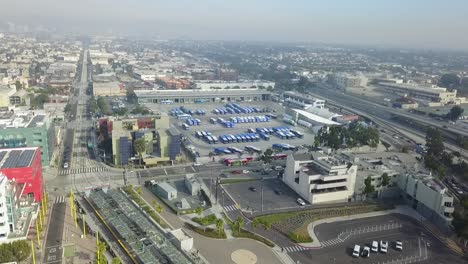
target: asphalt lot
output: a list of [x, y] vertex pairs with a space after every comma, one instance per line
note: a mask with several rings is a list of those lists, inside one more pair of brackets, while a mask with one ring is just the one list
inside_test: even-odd
[[62, 244], [62, 240], [63, 230], [65, 222], [65, 218], [66, 202], [54, 203], [54, 205], [51, 214], [51, 219], [49, 224], [48, 231], [46, 238], [45, 251], [43, 262], [47, 264], [60, 263], [62, 262], [62, 250], [63, 252]]
[[[382, 216], [374, 217], [338, 222], [322, 224], [315, 227], [316, 234], [323, 246], [321, 249], [295, 252], [289, 252], [290, 256], [296, 261], [303, 263], [389, 263], [393, 260], [401, 260], [418, 259], [420, 263], [465, 263], [437, 239], [419, 225], [419, 223], [413, 219], [402, 215], [393, 214]], [[389, 248], [387, 253], [371, 253], [369, 258], [353, 258], [352, 253], [353, 247], [357, 244], [361, 246], [361, 251], [364, 246], [370, 246], [373, 240], [378, 241], [383, 240], [389, 242]], [[403, 251], [396, 251], [395, 246], [395, 240], [401, 240], [403, 243]], [[353, 231], [355, 232], [348, 236], [339, 236], [344, 232], [348, 232]], [[344, 238], [342, 242], [336, 239], [339, 237]]]
[[[269, 141], [261, 139], [256, 142], [237, 143], [225, 144], [221, 143], [215, 144], [209, 144], [195, 136], [195, 131], [205, 131], [210, 132], [217, 136], [224, 134], [232, 134], [247, 133], [248, 128], [266, 127], [268, 128], [280, 126], [291, 126], [281, 121], [281, 119], [271, 119], [270, 122], [250, 123], [237, 123], [234, 128], [226, 128], [219, 124], [212, 124], [208, 121], [211, 117], [216, 118], [220, 117], [226, 120], [233, 116], [250, 116], [265, 115], [266, 113], [237, 114], [217, 115], [213, 114], [212, 110], [219, 107], [223, 107], [225, 103], [206, 103], [202, 104], [183, 105], [187, 108], [193, 110], [201, 109], [206, 111], [206, 115], [202, 116], [194, 115], [194, 118], [200, 119], [202, 124], [198, 126], [192, 126], [188, 131], [181, 128], [183, 120], [179, 120], [175, 117], [171, 117], [171, 122], [184, 136], [188, 138], [191, 144], [196, 147], [201, 156], [207, 156], [216, 147], [221, 147], [234, 146], [241, 149], [250, 144], [263, 150], [271, 147], [273, 143], [286, 143], [296, 146], [300, 146], [304, 144], [312, 144], [314, 135], [299, 126], [293, 127], [304, 134], [304, 138], [289, 139], [281, 139], [271, 134]], [[261, 109], [266, 108], [275, 109], [274, 114], [281, 115], [284, 111], [283, 107], [271, 101], [260, 101], [256, 102], [239, 102], [240, 105], [257, 107]], [[180, 104], [172, 104], [168, 105], [158, 104], [144, 104], [149, 108], [154, 111], [169, 113], [171, 109], [181, 106]]]
[[[234, 200], [241, 206], [242, 210], [249, 211], [262, 211], [262, 185], [263, 187], [263, 212], [268, 211], [272, 211], [291, 208], [297, 208], [301, 207], [297, 204], [296, 200], [299, 196], [290, 188], [280, 180], [272, 178], [274, 179], [267, 179], [255, 181], [229, 184], [224, 184], [223, 187]], [[256, 191], [253, 191], [249, 188], [256, 188]], [[280, 191], [279, 195], [276, 191]]]

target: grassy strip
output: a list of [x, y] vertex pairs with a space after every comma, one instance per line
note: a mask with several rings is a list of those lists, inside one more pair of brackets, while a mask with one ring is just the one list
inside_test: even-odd
[[247, 179], [243, 178], [245, 179], [222, 179], [220, 180], [220, 184], [228, 184], [239, 183], [246, 182], [257, 181], [260, 179]]
[[290, 239], [296, 243], [309, 243], [313, 242], [313, 240], [309, 235], [308, 233], [305, 235], [301, 233], [298, 233], [295, 231], [290, 233], [289, 232], [288, 236]]
[[235, 237], [239, 237], [253, 239], [263, 243], [270, 247], [274, 247], [275, 245], [274, 243], [267, 239], [263, 237], [251, 232], [241, 228], [239, 233], [237, 230], [233, 230], [232, 235]]
[[227, 225], [233, 226], [234, 223], [230, 220], [224, 212], [222, 213], [224, 221], [227, 223], [229, 224]]
[[201, 225], [206, 226], [213, 224], [215, 224], [217, 219], [215, 215], [213, 214], [212, 214], [205, 217], [196, 217], [192, 218], [192, 222], [193, 221]]
[[187, 223], [185, 223], [185, 226], [189, 229], [201, 235], [212, 238], [219, 239], [225, 239], [227, 238], [223, 228], [219, 233], [215, 229], [209, 228], [205, 228], [197, 227], [191, 224]]
[[161, 227], [166, 228], [168, 227], [167, 223], [161, 218], [160, 218], [152, 208], [146, 204], [140, 196], [133, 188], [133, 186], [129, 185], [128, 186], [122, 187], [122, 188], [127, 195], [145, 211], [152, 219], [158, 223]]

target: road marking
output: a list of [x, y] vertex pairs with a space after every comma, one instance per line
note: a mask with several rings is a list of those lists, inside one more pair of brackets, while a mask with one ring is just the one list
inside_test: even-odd
[[393, 233], [384, 235], [369, 237], [366, 239], [371, 239], [385, 237], [395, 235], [401, 234], [401, 232], [395, 232], [397, 233]]
[[54, 203], [64, 203], [66, 200], [64, 196], [59, 196], [55, 197]]
[[229, 206], [224, 206], [224, 210], [227, 212], [238, 210], [238, 208], [234, 205], [227, 205]]
[[164, 169], [165, 175], [169, 175], [168, 174], [165, 168]]

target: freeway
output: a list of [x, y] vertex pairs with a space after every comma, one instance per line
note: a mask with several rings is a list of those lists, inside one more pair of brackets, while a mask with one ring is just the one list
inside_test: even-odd
[[[425, 132], [417, 130], [413, 127], [405, 126], [399, 123], [392, 121], [392, 115], [396, 112], [398, 112], [397, 109], [389, 108], [376, 103], [371, 102], [367, 100], [338, 91], [327, 86], [322, 86], [318, 89], [311, 88], [309, 93], [314, 97], [326, 99], [329, 104], [339, 107], [369, 118], [377, 124], [386, 126], [389, 130], [396, 131], [412, 139], [418, 143], [425, 143]], [[451, 150], [460, 152], [463, 158], [468, 159], [468, 152], [452, 143], [444, 142], [446, 147]]]

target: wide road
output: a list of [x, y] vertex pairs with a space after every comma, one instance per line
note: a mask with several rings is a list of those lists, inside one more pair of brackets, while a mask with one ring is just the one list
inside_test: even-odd
[[[402, 125], [391, 120], [393, 114], [400, 111], [396, 109], [385, 107], [381, 105], [341, 92], [327, 86], [323, 86], [320, 88], [312, 88], [310, 94], [315, 97], [327, 99], [330, 103], [352, 111], [358, 114], [366, 116], [378, 122], [384, 123], [394, 129], [416, 135], [421, 141], [417, 143], [425, 143], [425, 132], [420, 131], [413, 128]], [[452, 151], [459, 151], [463, 157], [468, 160], [468, 151], [465, 150], [451, 143], [444, 142], [445, 146]], [[439, 121], [433, 120], [431, 121], [435, 123]], [[422, 118], [416, 117], [418, 121]], [[414, 118], [414, 115], [410, 116]], [[426, 119], [424, 122], [428, 122]]]
[[63, 250], [62, 245], [62, 238], [65, 221], [66, 202], [64, 197], [61, 197], [62, 200], [58, 200], [54, 203], [52, 208], [51, 217], [46, 238], [45, 251], [44, 257], [42, 263], [49, 264], [62, 263]]

